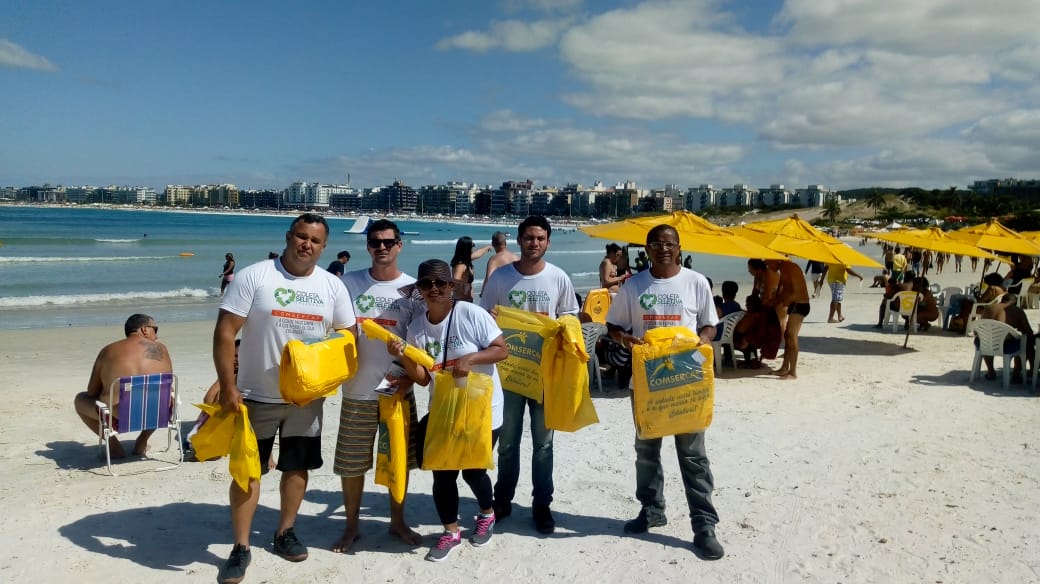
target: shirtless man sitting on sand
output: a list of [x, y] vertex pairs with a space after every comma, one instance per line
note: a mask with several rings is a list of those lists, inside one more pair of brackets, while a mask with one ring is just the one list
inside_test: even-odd
[[[782, 366], [774, 373], [784, 380], [797, 378], [797, 361], [799, 352], [798, 337], [803, 320], [809, 314], [810, 298], [802, 270], [794, 263], [788, 260], [768, 260], [766, 265], [779, 273], [779, 285], [774, 304], [784, 332], [784, 351]], [[786, 315], [786, 325], [782, 324]]]
[[[96, 400], [108, 403], [110, 386], [114, 380], [125, 376], [173, 372], [172, 363], [168, 350], [157, 338], [158, 327], [152, 317], [142, 314], [133, 314], [124, 325], [126, 338], [107, 345], [99, 353], [95, 361], [86, 391], [77, 394], [74, 401], [77, 414], [91, 430], [100, 436], [100, 423]], [[134, 445], [133, 454], [138, 455], [146, 453], [148, 440], [154, 430], [141, 432]], [[111, 437], [109, 446], [112, 458], [126, 457], [125, 451], [116, 437]], [[117, 403], [109, 403], [115, 417], [118, 413]]]

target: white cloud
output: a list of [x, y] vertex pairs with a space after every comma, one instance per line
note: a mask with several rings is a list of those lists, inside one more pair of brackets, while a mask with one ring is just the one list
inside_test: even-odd
[[1008, 111], [998, 115], [983, 117], [962, 133], [967, 139], [988, 143], [993, 145], [1002, 144], [1024, 146], [1035, 148], [1040, 144], [1040, 109]]
[[521, 131], [533, 128], [545, 127], [546, 121], [538, 118], [530, 119], [523, 118], [519, 116], [514, 112], [507, 109], [494, 111], [488, 114], [480, 121], [480, 129], [487, 132], [492, 132]]
[[570, 23], [570, 19], [549, 19], [530, 22], [515, 20], [509, 20], [492, 22], [487, 32], [469, 31], [441, 40], [435, 47], [442, 50], [459, 49], [482, 52], [498, 49], [515, 52], [526, 52], [535, 51], [555, 44], [561, 33]]
[[12, 68], [22, 68], [48, 72], [55, 72], [60, 69], [46, 58], [32, 53], [21, 46], [6, 39], [0, 39], [0, 66]]
[[529, 9], [539, 12], [546, 13], [572, 13], [582, 6], [583, 0], [505, 0], [504, 7], [508, 12], [518, 12]]

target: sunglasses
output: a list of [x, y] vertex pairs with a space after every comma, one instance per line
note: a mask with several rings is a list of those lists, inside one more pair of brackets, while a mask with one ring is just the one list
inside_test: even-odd
[[423, 279], [416, 282], [419, 289], [424, 291], [428, 291], [435, 287], [439, 289], [444, 288], [450, 285], [452, 283], [439, 279]]
[[386, 248], [388, 249], [393, 247], [398, 244], [401, 240], [394, 238], [390, 238], [388, 239], [368, 239], [367, 242], [368, 247], [374, 249]]
[[147, 328], [152, 328], [155, 334], [157, 334], [159, 329], [158, 326], [154, 325], [148, 325], [141, 327], [142, 329]]

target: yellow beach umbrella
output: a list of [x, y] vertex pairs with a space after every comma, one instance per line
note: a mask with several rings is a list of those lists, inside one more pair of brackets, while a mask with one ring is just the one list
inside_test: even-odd
[[879, 268], [883, 267], [877, 261], [854, 249], [843, 242], [817, 229], [797, 216], [784, 219], [751, 223], [729, 229], [734, 233], [763, 245], [775, 251], [810, 260], [833, 264]]
[[1004, 226], [994, 218], [986, 223], [968, 227], [948, 233], [951, 238], [989, 251], [1031, 256], [1040, 256], [1040, 242], [1035, 243], [1018, 233]]
[[865, 235], [879, 240], [921, 249], [928, 249], [936, 252], [990, 259], [998, 259], [992, 254], [977, 247], [953, 238], [936, 226], [929, 229], [871, 233]]
[[694, 214], [686, 211], [678, 211], [670, 214], [638, 217], [604, 224], [578, 227], [583, 232], [594, 237], [641, 245], [645, 244], [647, 234], [652, 228], [662, 224], [667, 224], [675, 228], [679, 235], [682, 250], [687, 252], [747, 258], [774, 259], [785, 259], [782, 254], [745, 239]]

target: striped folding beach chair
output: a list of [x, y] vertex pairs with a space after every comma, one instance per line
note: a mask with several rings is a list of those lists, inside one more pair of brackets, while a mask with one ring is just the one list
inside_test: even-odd
[[114, 380], [110, 387], [109, 403], [115, 403], [117, 414], [113, 417], [109, 406], [103, 401], [96, 401], [101, 422], [100, 444], [105, 452], [107, 467], [110, 474], [117, 476], [112, 466], [109, 438], [150, 430], [167, 429], [167, 446], [162, 452], [168, 452], [175, 443], [178, 455], [175, 461], [155, 457], [145, 454], [146, 458], [162, 462], [164, 466], [148, 468], [125, 474], [174, 469], [183, 461], [183, 453], [179, 419], [177, 409], [177, 378], [171, 372], [124, 377]]

